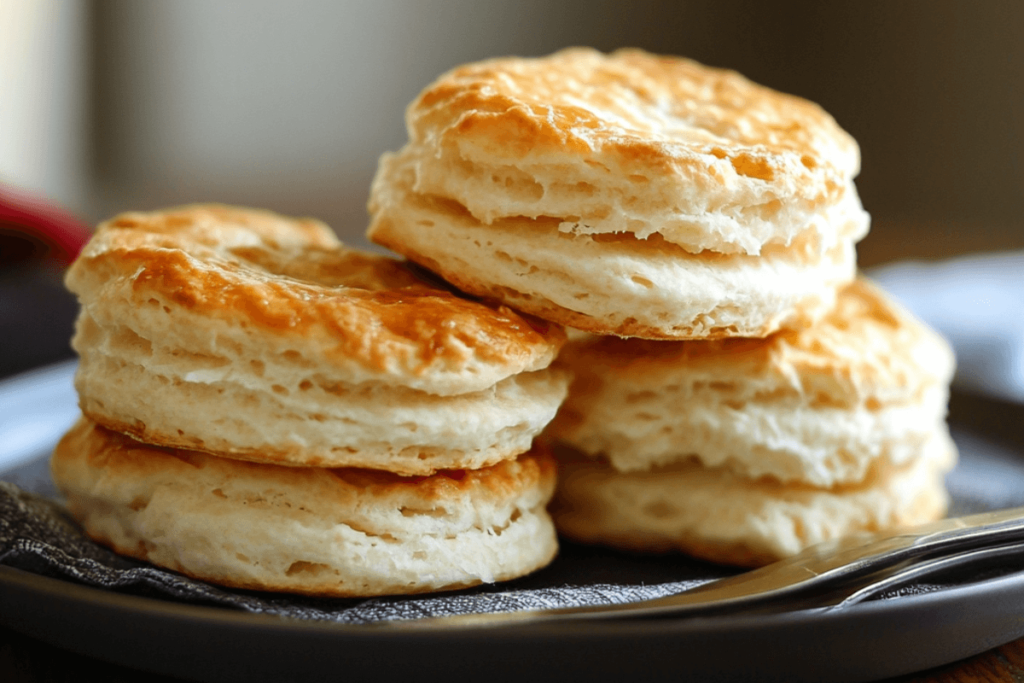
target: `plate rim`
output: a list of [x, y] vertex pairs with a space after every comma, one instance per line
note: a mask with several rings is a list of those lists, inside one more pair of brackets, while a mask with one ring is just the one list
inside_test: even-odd
[[[916, 672], [971, 656], [1024, 635], [1024, 570], [987, 580], [922, 594], [863, 603], [839, 610], [820, 608], [759, 615], [741, 614], [654, 619], [606, 620], [428, 628], [399, 628], [296, 619], [110, 591], [0, 565], [0, 625], [81, 654], [154, 673], [208, 681], [277, 680], [289, 673], [297, 679], [312, 678], [346, 664], [348, 678], [356, 680], [414, 673], [405, 659], [381, 660], [389, 651], [415, 653], [457, 646], [463, 653], [461, 665], [485, 666], [493, 658], [508, 660], [518, 651], [534, 653], [547, 672], [579, 673], [590, 665], [593, 674], [623, 674], [615, 661], [631, 654], [644, 654], [647, 668], [630, 663], [630, 671], [656, 681], [683, 665], [690, 674], [742, 681], [753, 675], [766, 680], [847, 681], [868, 680]], [[844, 642], [842, 635], [867, 634], [874, 647], [865, 649], [862, 642]], [[417, 673], [441, 675], [437, 667], [416, 663]], [[161, 634], [159, 657], [150, 648], [153, 631]], [[363, 655], [374, 666], [352, 667], [351, 661]], [[208, 637], [210, 646], [196, 642], [189, 634]], [[743, 658], [725, 656], [737, 648], [746, 650]], [[551, 660], [552, 649], [558, 649], [559, 663]], [[947, 626], [957, 621], [952, 640]], [[814, 640], [800, 638], [814, 632]]]

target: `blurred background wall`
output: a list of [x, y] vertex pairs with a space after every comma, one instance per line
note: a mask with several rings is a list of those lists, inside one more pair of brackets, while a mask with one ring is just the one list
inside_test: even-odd
[[434, 76], [461, 62], [505, 54], [538, 55], [581, 43], [605, 50], [631, 45], [737, 69], [758, 82], [820, 102], [862, 144], [863, 168], [857, 183], [875, 226], [860, 250], [863, 265], [910, 256], [936, 257], [969, 251], [1024, 247], [1024, 190], [1022, 112], [1024, 108], [1024, 3], [1009, 0], [869, 2], [697, 0], [189, 0], [142, 2], [133, 0], [0, 0], [0, 180], [44, 194], [92, 223], [117, 211], [207, 200], [247, 204], [325, 219], [350, 243], [362, 244], [367, 191], [379, 154], [404, 143], [403, 108]]

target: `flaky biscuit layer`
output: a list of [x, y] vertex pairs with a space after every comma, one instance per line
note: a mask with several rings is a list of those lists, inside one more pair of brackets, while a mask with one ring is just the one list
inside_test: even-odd
[[217, 355], [222, 348], [242, 354], [246, 348], [258, 348], [287, 362], [325, 367], [345, 382], [381, 381], [443, 395], [482, 390], [515, 373], [545, 368], [557, 353], [563, 337], [557, 326], [526, 319], [507, 308], [491, 307], [461, 298], [419, 278], [399, 261], [342, 246], [326, 226], [312, 219], [291, 219], [264, 211], [215, 205], [196, 205], [146, 213], [126, 213], [102, 224], [66, 275], [66, 282], [96, 323], [127, 326], [145, 341], [156, 338], [194, 353]]
[[952, 351], [944, 340], [866, 280], [860, 279], [841, 291], [836, 307], [820, 323], [799, 331], [783, 331], [764, 339], [735, 339], [715, 341], [655, 342], [584, 336], [567, 344], [558, 362], [575, 374], [569, 397], [546, 433], [589, 454], [604, 454], [619, 471], [638, 471], [694, 457], [709, 467], [725, 466], [747, 477], [770, 476], [783, 481], [825, 486], [861, 481], [876, 460], [898, 465], [915, 459], [936, 431], [945, 431], [946, 400], [954, 365]]
[[[855, 192], [850, 182], [860, 169], [857, 143], [816, 104], [754, 84], [735, 72], [707, 67], [686, 59], [656, 56], [637, 50], [622, 50], [606, 55], [591, 49], [573, 48], [540, 58], [502, 58], [461, 66], [439, 77], [407, 108], [408, 152], [417, 170], [416, 192], [454, 199], [485, 225], [509, 216], [559, 217], [562, 230], [579, 234], [628, 232], [642, 238], [655, 234], [690, 251], [757, 254], [768, 244], [788, 244], [807, 230], [821, 211]], [[815, 228], [824, 237], [832, 232]]]
[[278, 467], [219, 458], [191, 451], [157, 448], [109, 431], [83, 419], [58, 444], [51, 463], [55, 482], [67, 497], [69, 509], [91, 537], [119, 552], [210, 582], [239, 588], [334, 596], [361, 596], [441, 590], [515, 578], [548, 564], [558, 550], [553, 525], [544, 508], [554, 488], [554, 467], [547, 453], [537, 452], [478, 471], [449, 471], [429, 477], [408, 478], [367, 470]]
[[196, 206], [146, 214], [125, 214], [102, 225], [66, 278], [83, 305], [72, 344], [81, 358], [75, 382], [83, 412], [105, 426], [158, 445], [196, 449], [228, 457], [295, 465], [372, 467], [404, 474], [426, 475], [440, 469], [483, 467], [528, 450], [533, 438], [553, 416], [566, 391], [568, 376], [548, 367], [565, 338], [559, 327], [459, 297], [421, 279], [402, 262], [342, 247], [323, 224], [289, 219], [265, 212], [217, 206]]
[[336, 380], [327, 368], [278, 366], [271, 355], [253, 349], [240, 359], [229, 355], [198, 357], [154, 340], [141, 351], [139, 340], [129, 330], [100, 327], [84, 312], [78, 322], [75, 343], [81, 358], [75, 382], [83, 412], [105, 426], [149, 443], [204, 451], [233, 458], [290, 465], [332, 467], [369, 467], [407, 475], [428, 475], [439, 469], [484, 467], [529, 450], [534, 437], [551, 421], [567, 392], [568, 372], [550, 369], [517, 374], [483, 390], [450, 397], [378, 382], [349, 384]]
[[695, 462], [681, 463], [645, 472], [619, 472], [605, 462], [571, 454], [559, 453], [559, 486], [551, 511], [560, 534], [573, 540], [642, 552], [681, 552], [714, 562], [757, 567], [793, 555], [810, 546], [857, 533], [895, 530], [940, 519], [948, 506], [943, 477], [955, 460], [955, 447], [945, 431], [936, 432], [916, 459], [899, 468], [877, 463], [863, 483], [826, 489], [800, 485], [787, 485], [770, 478], [750, 479], [721, 468], [707, 468]]
[[608, 55], [577, 48], [537, 59], [498, 59], [460, 67], [439, 78], [409, 106], [409, 143], [397, 153], [383, 155], [371, 190], [369, 238], [437, 272], [469, 293], [493, 298], [540, 317], [596, 333], [662, 339], [698, 339], [766, 335], [780, 328], [798, 329], [821, 317], [833, 304], [836, 289], [854, 277], [854, 246], [870, 226], [852, 181], [860, 166], [856, 143], [814, 104], [752, 84], [741, 76], [680, 59], [657, 57], [633, 50]]
[[867, 228], [862, 213], [844, 205], [834, 207], [825, 219], [846, 235], [823, 253], [818, 242], [797, 242], [787, 246], [769, 246], [759, 255], [703, 253], [694, 254], [655, 235], [643, 240], [631, 235], [570, 235], [559, 231], [557, 218], [506, 218], [484, 225], [456, 203], [414, 193], [412, 176], [407, 170], [390, 173], [395, 159], [385, 156], [372, 191], [371, 207], [375, 214], [367, 236], [434, 271], [467, 292], [505, 302], [519, 310], [594, 333], [661, 339], [703, 339], [742, 336], [764, 336], [782, 327], [799, 329], [813, 323], [833, 306], [837, 289], [854, 278], [856, 257], [852, 237]]

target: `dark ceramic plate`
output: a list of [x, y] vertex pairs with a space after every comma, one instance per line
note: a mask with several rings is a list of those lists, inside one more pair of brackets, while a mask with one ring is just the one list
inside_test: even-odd
[[[1024, 635], [1024, 573], [1010, 566], [979, 576], [930, 586], [926, 593], [911, 592], [838, 610], [797, 610], [781, 613], [672, 619], [401, 629], [383, 625], [348, 625], [288, 619], [112, 592], [0, 566], [0, 624], [57, 646], [108, 661], [162, 674], [208, 681], [388, 680], [399, 676], [417, 680], [476, 678], [503, 680], [559, 677], [577, 679], [853, 681], [874, 679], [918, 671], [972, 655]], [[62, 365], [0, 383], [0, 478], [43, 493], [53, 490], [37, 465], [75, 415], [70, 365]], [[962, 462], [948, 478], [956, 514], [1024, 504], [1024, 463], [1016, 447], [1000, 445], [990, 438], [998, 425], [1024, 417], [1024, 407], [1001, 405], [1002, 413], [982, 405], [974, 422], [987, 437], [960, 428], [955, 431]], [[603, 565], [627, 572], [631, 567], [666, 582], [681, 563], [672, 559], [643, 559], [569, 545], [546, 575], [597, 581]]]

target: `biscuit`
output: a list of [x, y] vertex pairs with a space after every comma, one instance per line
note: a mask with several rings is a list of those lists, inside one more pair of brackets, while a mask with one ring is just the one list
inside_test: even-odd
[[694, 458], [708, 467], [726, 467], [747, 478], [768, 476], [783, 481], [826, 487], [860, 482], [878, 460], [898, 467], [915, 459], [936, 433], [944, 433], [948, 388], [955, 364], [951, 349], [942, 338], [862, 277], [841, 290], [836, 307], [815, 326], [798, 331], [782, 331], [763, 339], [664, 342], [583, 336], [568, 343], [557, 362], [575, 374], [569, 396], [546, 434], [590, 455], [603, 454], [619, 471], [639, 471]]
[[83, 413], [105, 426], [154, 444], [200, 450], [224, 456], [293, 465], [369, 467], [422, 476], [440, 469], [483, 467], [528, 450], [533, 438], [552, 417], [566, 392], [567, 375], [549, 367], [565, 338], [560, 327], [460, 297], [421, 279], [403, 262], [343, 247], [326, 226], [315, 221], [290, 219], [266, 212], [219, 206], [192, 206], [158, 212], [123, 214], [102, 225], [67, 274], [66, 283], [83, 305], [72, 344], [81, 357], [76, 383]]
[[936, 432], [917, 458], [899, 468], [877, 462], [863, 482], [829, 489], [783, 484], [770, 478], [750, 479], [721, 468], [708, 468], [691, 461], [642, 472], [619, 472], [603, 461], [559, 451], [559, 485], [551, 511], [560, 534], [572, 540], [643, 552], [679, 551], [708, 561], [745, 566], [760, 566], [795, 554], [808, 547], [855, 533], [894, 530], [939, 519], [945, 514], [948, 499], [944, 486], [944, 474], [955, 461], [955, 448], [947, 433]]
[[446, 471], [429, 477], [407, 478], [371, 470], [284, 467], [225, 459], [192, 451], [154, 447], [105, 429], [83, 417], [59, 443], [52, 458], [53, 479], [67, 497], [68, 508], [93, 539], [119, 552], [199, 579], [231, 587], [330, 596], [362, 596], [442, 590], [515, 578], [548, 564], [557, 552], [555, 532], [545, 508], [554, 487], [554, 463], [541, 449], [481, 470]]
[[592, 332], [667, 339], [765, 335], [778, 328], [803, 326], [824, 314], [833, 304], [836, 288], [854, 277], [854, 243], [867, 232], [869, 222], [852, 182], [859, 169], [859, 151], [853, 139], [816, 105], [754, 84], [736, 73], [628, 49], [607, 56], [589, 49], [569, 49], [541, 59], [497, 59], [461, 67], [442, 76], [419, 95], [407, 111], [408, 144], [396, 154], [385, 154], [371, 189], [369, 238], [441, 274], [468, 292], [501, 300], [522, 310]]

